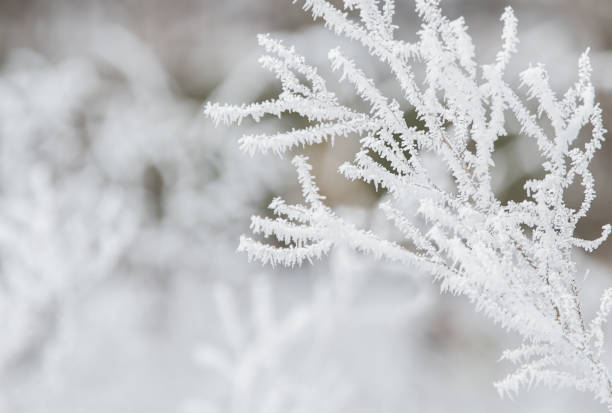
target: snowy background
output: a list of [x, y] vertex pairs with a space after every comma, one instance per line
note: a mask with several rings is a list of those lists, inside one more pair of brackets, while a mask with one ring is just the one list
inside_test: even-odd
[[[513, 368], [498, 360], [502, 350], [518, 340], [479, 315], [461, 298], [440, 295], [427, 277], [412, 270], [378, 262], [340, 250], [316, 264], [289, 271], [248, 264], [246, 257], [235, 252], [240, 234], [248, 231], [249, 215], [263, 212], [273, 196], [299, 197], [294, 173], [286, 160], [240, 154], [236, 138], [253, 127], [216, 128], [201, 114], [204, 101], [247, 102], [275, 96], [280, 87], [257, 63], [256, 33], [270, 32], [288, 41], [327, 74], [327, 50], [340, 43], [289, 0], [126, 0], [122, 1], [2, 0], [0, 12], [0, 413], [262, 412], [604, 412], [588, 395], [539, 389], [523, 393], [515, 400], [501, 400], [492, 385]], [[545, 62], [558, 89], [573, 83], [579, 53], [591, 46], [596, 86], [605, 113], [612, 114], [612, 4], [607, 0], [445, 0], [442, 7], [451, 18], [465, 15], [481, 61], [489, 61], [498, 48], [503, 7], [512, 4], [519, 19], [520, 50], [512, 65], [513, 76], [530, 63]], [[319, 183], [329, 202], [358, 223], [384, 231], [384, 221], [374, 207], [380, 196], [369, 186], [346, 183], [334, 170], [355, 148], [353, 141], [338, 141], [332, 154], [323, 146], [309, 151]], [[501, 199], [516, 199], [526, 178], [538, 174], [539, 166], [529, 142], [516, 139], [499, 146], [494, 184]], [[594, 171], [599, 197], [579, 231], [592, 239], [612, 217], [612, 145], [608, 144], [596, 159]], [[595, 306], [601, 290], [612, 283], [612, 241], [589, 257], [578, 256], [579, 268], [591, 269], [581, 295]], [[411, 0], [398, 0], [398, 36], [411, 39], [417, 28]], [[353, 43], [344, 46], [384, 88], [386, 72]], [[279, 123], [270, 121], [257, 129], [273, 130]], [[607, 115], [607, 128], [612, 130], [612, 115]]]

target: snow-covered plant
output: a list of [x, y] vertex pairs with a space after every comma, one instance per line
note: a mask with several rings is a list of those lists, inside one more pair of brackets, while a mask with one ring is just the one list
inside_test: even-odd
[[[216, 332], [196, 350], [195, 358], [212, 379], [206, 386], [205, 398], [197, 397], [184, 403], [184, 412], [218, 412], [247, 413], [253, 412], [290, 413], [355, 411], [355, 407], [369, 403], [380, 405], [385, 396], [384, 391], [370, 389], [366, 398], [360, 397], [360, 389], [371, 387], [372, 371], [359, 348], [368, 352], [374, 347], [383, 346], [387, 352], [376, 357], [375, 366], [390, 368], [398, 363], [389, 332], [395, 333], [408, 321], [420, 316], [429, 305], [430, 290], [423, 279], [400, 279], [392, 293], [388, 290], [372, 291], [366, 287], [376, 279], [378, 285], [391, 280], [397, 281], [398, 264], [376, 265], [346, 249], [336, 249], [330, 258], [329, 271], [311, 284], [300, 283], [299, 293], [291, 289], [291, 300], [285, 299], [288, 289], [280, 287], [270, 274], [251, 275], [246, 286], [234, 286], [221, 281], [211, 289], [215, 312], [219, 320]], [[393, 376], [386, 374], [386, 387], [393, 387]], [[359, 340], [348, 353], [344, 343]]]
[[[601, 237], [591, 242], [574, 236], [577, 222], [586, 215], [595, 196], [593, 176], [587, 167], [604, 139], [601, 112], [590, 80], [591, 68], [587, 50], [579, 60], [578, 81], [560, 98], [553, 92], [544, 66], [535, 65], [521, 73], [521, 90], [527, 90], [525, 99], [504, 80], [504, 73], [518, 43], [516, 18], [509, 7], [503, 14], [502, 46], [493, 63], [480, 65], [474, 60], [475, 48], [462, 18], [450, 21], [442, 14], [438, 0], [416, 0], [416, 10], [423, 23], [415, 43], [394, 38], [394, 0], [344, 0], [344, 11], [323, 0], [305, 0], [305, 8], [335, 33], [358, 42], [387, 66], [400, 87], [402, 99], [387, 98], [358, 66], [337, 48], [328, 52], [332, 68], [354, 87], [357, 97], [370, 106], [369, 113], [344, 105], [314, 68], [293, 49], [265, 34], [258, 41], [268, 54], [260, 62], [277, 76], [284, 88], [277, 99], [241, 106], [207, 103], [204, 113], [218, 123], [239, 123], [248, 118], [258, 121], [267, 115], [297, 114], [311, 122], [307, 127], [269, 135], [245, 135], [240, 140], [242, 149], [252, 154], [269, 152], [282, 155], [298, 147], [330, 141], [339, 136], [360, 136], [360, 146], [353, 162], [343, 164], [338, 171], [351, 180], [361, 180], [384, 189], [388, 195], [380, 207], [404, 238], [398, 243], [352, 225], [324, 204], [306, 156], [296, 155], [293, 160], [306, 204], [290, 205], [278, 198], [269, 206], [279, 218], [252, 217], [251, 230], [266, 237], [273, 235], [286, 246], [280, 247], [243, 236], [239, 249], [264, 264], [292, 266], [324, 256], [335, 244], [346, 244], [356, 250], [426, 271], [439, 281], [442, 291], [465, 295], [478, 309], [508, 330], [519, 333], [523, 340], [521, 347], [504, 352], [503, 358], [519, 365], [517, 371], [495, 385], [501, 394], [513, 394], [521, 387], [540, 383], [553, 387], [571, 387], [591, 393], [612, 411], [612, 380], [601, 359], [603, 343], [602, 327], [612, 306], [612, 289], [604, 292], [599, 313], [590, 323], [585, 319], [576, 280], [577, 270], [571, 254], [576, 246], [590, 252], [599, 246], [611, 231], [606, 224]], [[533, 139], [543, 160], [544, 178], [528, 180], [524, 185], [526, 200], [502, 203], [492, 190], [493, 155], [496, 141], [507, 134], [513, 123], [521, 126], [516, 132]], [[454, 181], [450, 189], [433, 180], [432, 156], [446, 166]], [[585, 197], [577, 208], [568, 207], [563, 197], [575, 181], [582, 185]], [[407, 110], [415, 111], [423, 126], [410, 126], [404, 118]], [[418, 200], [418, 209], [407, 208], [413, 200]], [[538, 102], [535, 114], [527, 101]]]
[[215, 304], [227, 345], [223, 347], [207, 345], [201, 346], [196, 355], [197, 361], [207, 369], [214, 372], [227, 383], [221, 395], [208, 395], [210, 399], [194, 405], [200, 410], [203, 402], [212, 413], [226, 411], [237, 413], [260, 412], [306, 412], [314, 410], [324, 412], [337, 412], [351, 390], [347, 382], [334, 367], [324, 364], [330, 361], [326, 354], [334, 337], [331, 333], [338, 327], [337, 314], [327, 288], [320, 289], [319, 293], [305, 305], [295, 306], [278, 317], [275, 310], [275, 301], [270, 280], [265, 276], [255, 277], [251, 289], [250, 310], [247, 317], [242, 316], [237, 294], [224, 284], [219, 284], [214, 291]]

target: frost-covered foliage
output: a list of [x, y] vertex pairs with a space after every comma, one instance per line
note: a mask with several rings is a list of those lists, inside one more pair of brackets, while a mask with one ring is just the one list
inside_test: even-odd
[[[216, 339], [207, 341], [197, 350], [195, 357], [204, 370], [214, 377], [204, 397], [195, 397], [183, 406], [185, 412], [233, 412], [238, 413], [261, 412], [278, 413], [285, 412], [304, 413], [308, 412], [371, 411], [367, 407], [378, 406], [397, 384], [389, 372], [401, 359], [393, 349], [391, 336], [401, 330], [402, 325], [421, 314], [429, 303], [429, 289], [421, 277], [418, 284], [397, 276], [398, 265], [377, 266], [377, 278], [372, 275], [374, 264], [346, 249], [334, 250], [328, 275], [317, 277], [316, 282], [303, 284], [299, 295], [283, 302], [282, 298], [286, 291], [271, 274], [252, 275], [246, 288], [239, 288], [220, 282], [212, 290], [218, 322]], [[377, 292], [371, 286], [383, 280], [395, 280], [395, 290], [402, 294], [391, 294], [383, 288]], [[373, 361], [361, 360], [361, 346], [366, 352], [373, 347], [385, 348], [384, 352]], [[360, 397], [358, 393], [371, 387], [370, 381], [384, 382], [387, 390], [369, 391], [369, 398]], [[380, 377], [372, 368], [371, 363], [380, 368]], [[347, 352], [347, 343], [351, 343], [351, 350]], [[409, 376], [412, 372], [399, 372]]]
[[[180, 323], [183, 332], [206, 327], [206, 321], [188, 321], [188, 314], [172, 314], [175, 287], [192, 279], [201, 281], [193, 288], [202, 301], [203, 281], [230, 272], [242, 277], [247, 263], [232, 260], [240, 222], [259, 201], [260, 194], [278, 187], [274, 165], [264, 167], [242, 158], [240, 171], [225, 167], [241, 155], [234, 145], [222, 139], [201, 140], [199, 101], [189, 100], [172, 90], [170, 77], [149, 46], [125, 29], [109, 24], [90, 25], [81, 50], [47, 59], [44, 53], [24, 48], [8, 51], [0, 68], [0, 326], [4, 335], [0, 343], [0, 412], [103, 411], [171, 411], [184, 396], [178, 391], [161, 391], [152, 396], [151, 387], [161, 382], [174, 383], [186, 394], [192, 370], [198, 371], [189, 354], [196, 342], [175, 340]], [[187, 372], [177, 378], [147, 370], [166, 357]], [[149, 330], [165, 331], [154, 339]], [[216, 197], [222, 186], [228, 197]], [[156, 345], [172, 338], [172, 345]], [[165, 317], [173, 317], [173, 323], [164, 324]], [[115, 397], [123, 391], [131, 397]], [[243, 172], [249, 179], [236, 179]]]
[[229, 383], [218, 397], [209, 396], [211, 400], [206, 400], [213, 412], [229, 411], [239, 413], [264, 411], [269, 412], [305, 412], [312, 408], [324, 412], [339, 411], [349, 394], [349, 381], [340, 377], [335, 366], [327, 365], [321, 368], [322, 361], [330, 361], [325, 357], [325, 351], [333, 337], [333, 327], [337, 325], [337, 310], [333, 308], [335, 304], [324, 287], [312, 302], [302, 306], [294, 306], [277, 320], [271, 280], [261, 275], [251, 287], [250, 321], [241, 316], [237, 296], [224, 284], [218, 285], [215, 291], [215, 299], [225, 338], [226, 346], [219, 348], [208, 345], [200, 348], [196, 356], [203, 367], [212, 371]]
[[[464, 295], [496, 323], [521, 335], [524, 343], [517, 349], [505, 351], [502, 357], [518, 365], [517, 371], [495, 385], [502, 394], [514, 394], [522, 387], [540, 383], [553, 387], [570, 387], [589, 392], [612, 409], [612, 381], [601, 359], [603, 340], [602, 326], [612, 306], [610, 289], [603, 294], [600, 311], [591, 323], [584, 319], [572, 253], [575, 246], [590, 252], [599, 246], [611, 231], [606, 224], [600, 237], [592, 242], [573, 235], [578, 221], [586, 215], [595, 196], [594, 181], [588, 166], [604, 138], [601, 114], [590, 79], [591, 69], [587, 51], [579, 60], [577, 82], [561, 97], [557, 97], [549, 84], [546, 69], [538, 64], [521, 73], [523, 97], [504, 80], [504, 72], [518, 43], [516, 18], [509, 7], [503, 14], [502, 46], [493, 63], [480, 65], [475, 62], [475, 49], [462, 18], [450, 21], [442, 13], [437, 0], [416, 0], [416, 10], [423, 23], [414, 44], [394, 38], [394, 0], [344, 0], [344, 11], [323, 0], [305, 0], [305, 7], [337, 34], [361, 43], [371, 54], [386, 65], [398, 83], [403, 99], [387, 98], [358, 66], [337, 48], [328, 52], [332, 68], [354, 87], [357, 96], [371, 107], [367, 113], [342, 103], [320, 75], [294, 49], [264, 34], [258, 40], [267, 53], [260, 63], [277, 75], [284, 88], [278, 99], [239, 106], [208, 103], [204, 112], [217, 123], [241, 123], [246, 117], [258, 121], [267, 115], [298, 114], [311, 124], [304, 128], [268, 135], [246, 135], [239, 140], [242, 149], [252, 154], [272, 152], [280, 156], [298, 147], [326, 142], [341, 136], [359, 136], [361, 146], [353, 162], [343, 164], [338, 171], [350, 180], [362, 180], [388, 192], [380, 207], [404, 238], [397, 242], [356, 227], [326, 206], [315, 182], [307, 157], [298, 155], [293, 160], [306, 204], [290, 205], [278, 198], [269, 206], [279, 218], [252, 217], [251, 231], [264, 237], [275, 236], [284, 248], [243, 236], [239, 249], [264, 264], [293, 266], [325, 256], [334, 245], [343, 244], [361, 252], [430, 272], [444, 291]], [[544, 177], [525, 182], [525, 201], [501, 203], [491, 185], [495, 142], [510, 132], [513, 122], [521, 127], [516, 132], [533, 139], [543, 160]], [[576, 181], [585, 189], [583, 201], [576, 209], [565, 204], [564, 195]], [[448, 189], [431, 177], [444, 163], [455, 183]], [[405, 112], [415, 111], [422, 125], [408, 125]], [[407, 208], [415, 198], [419, 206], [415, 209]], [[535, 113], [528, 103], [532, 100], [538, 104]], [[592, 137], [582, 139], [587, 130]]]

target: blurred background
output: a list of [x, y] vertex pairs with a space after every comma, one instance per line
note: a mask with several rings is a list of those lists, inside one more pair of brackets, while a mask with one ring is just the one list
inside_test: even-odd
[[[286, 159], [241, 154], [236, 143], [241, 133], [291, 127], [292, 119], [217, 129], [200, 114], [205, 100], [241, 103], [273, 97], [280, 89], [272, 77], [257, 66], [256, 33], [270, 32], [295, 46], [330, 79], [326, 51], [340, 43], [384, 89], [391, 89], [387, 72], [356, 45], [333, 37], [290, 0], [78, 0], [1, 0], [0, 15], [0, 413], [41, 412], [202, 412], [539, 412], [604, 412], [604, 408], [578, 392], [535, 389], [510, 400], [500, 400], [492, 384], [513, 368], [497, 361], [503, 349], [519, 341], [474, 311], [461, 297], [441, 296], [425, 275], [339, 250], [320, 262], [289, 271], [255, 266], [235, 252], [240, 234], [248, 231], [250, 214], [263, 213], [274, 195], [299, 200], [296, 178]], [[518, 85], [517, 74], [531, 63], [544, 62], [558, 91], [574, 83], [578, 56], [590, 45], [598, 97], [606, 114], [612, 114], [612, 2], [606, 0], [442, 0], [443, 8], [451, 19], [464, 15], [476, 44], [479, 63], [492, 61], [500, 42], [500, 15], [508, 3], [517, 11], [521, 43], [507, 79]], [[320, 185], [330, 203], [359, 224], [385, 232], [385, 223], [374, 207], [381, 195], [366, 185], [348, 184], [334, 171], [356, 148], [354, 139], [338, 141], [332, 153], [325, 145], [309, 150]], [[521, 199], [523, 182], [541, 171], [533, 143], [516, 136], [499, 140], [493, 183], [501, 200]], [[597, 155], [593, 169], [598, 197], [580, 228], [581, 235], [595, 237], [604, 223], [612, 222], [611, 143]], [[590, 256], [576, 256], [582, 274], [591, 269], [581, 292], [586, 302], [597, 307], [600, 291], [612, 283], [612, 241]], [[412, 39], [418, 27], [411, 0], [398, 0], [395, 20], [400, 38]], [[568, 202], [580, 202], [578, 191]]]

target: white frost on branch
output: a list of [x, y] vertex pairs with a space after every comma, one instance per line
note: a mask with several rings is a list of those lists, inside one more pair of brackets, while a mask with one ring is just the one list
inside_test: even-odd
[[[498, 324], [523, 336], [522, 347], [504, 353], [504, 358], [519, 365], [517, 371], [495, 385], [501, 394], [510, 394], [539, 383], [554, 387], [570, 387], [589, 392], [612, 409], [612, 380], [600, 358], [603, 341], [602, 326], [612, 306], [611, 292], [604, 293], [599, 313], [589, 325], [584, 319], [572, 253], [575, 246], [590, 251], [598, 247], [610, 234], [611, 226], [604, 226], [601, 237], [593, 241], [579, 239], [574, 233], [578, 221], [586, 215], [595, 196], [594, 180], [588, 166], [605, 138], [600, 109], [590, 78], [591, 68], [587, 50], [579, 60], [578, 81], [560, 98], [549, 85], [549, 75], [543, 65], [531, 66], [520, 75], [525, 98], [504, 80], [504, 72], [518, 45], [517, 21], [510, 7], [503, 14], [502, 47], [492, 64], [478, 65], [474, 57], [475, 48], [462, 18], [452, 21], [443, 15], [437, 0], [416, 0], [416, 10], [422, 22], [415, 44], [393, 38], [393, 1], [345, 0], [343, 11], [325, 0], [305, 0], [304, 8], [323, 21], [330, 30], [362, 44], [370, 54], [386, 65], [401, 89], [402, 102], [384, 96], [371, 79], [337, 48], [329, 51], [330, 66], [355, 88], [356, 97], [370, 106], [368, 113], [343, 105], [313, 68], [296, 51], [265, 35], [258, 39], [268, 54], [260, 62], [280, 79], [283, 89], [277, 100], [238, 106], [207, 103], [204, 113], [218, 123], [239, 123], [248, 116], [256, 121], [267, 115], [298, 114], [311, 122], [306, 128], [270, 135], [244, 136], [240, 144], [248, 153], [272, 152], [280, 156], [297, 147], [324, 142], [339, 136], [360, 136], [361, 147], [353, 162], [342, 165], [339, 172], [351, 180], [361, 180], [387, 190], [390, 199], [380, 206], [388, 218], [406, 236], [403, 243], [392, 242], [344, 221], [323, 203], [306, 158], [298, 155], [293, 161], [307, 204], [289, 205], [277, 198], [270, 205], [278, 219], [254, 217], [251, 229], [265, 238], [274, 235], [285, 247], [274, 246], [244, 236], [239, 249], [263, 263], [293, 266], [322, 257], [336, 244], [344, 244], [364, 253], [416, 267], [430, 272], [445, 291], [465, 296]], [[534, 140], [543, 161], [544, 177], [525, 182], [526, 201], [504, 203], [497, 199], [490, 184], [495, 140], [507, 134], [508, 120], [513, 117], [521, 127], [518, 132]], [[448, 191], [437, 186], [423, 159], [433, 154], [447, 166], [456, 186]], [[565, 204], [564, 194], [576, 180], [583, 186], [584, 198], [577, 210]], [[403, 113], [413, 109], [424, 127], [408, 126]], [[415, 214], [428, 223], [424, 230], [413, 225]], [[584, 130], [591, 130], [591, 138], [583, 145], [578, 138]], [[423, 65], [425, 77], [418, 81], [414, 65]], [[404, 208], [415, 197], [420, 205], [416, 210]], [[538, 103], [534, 114], [527, 101]]]

